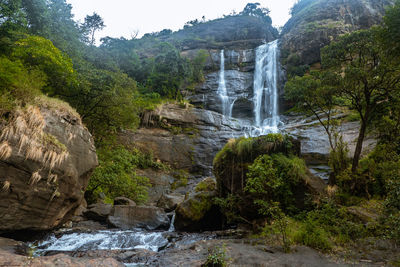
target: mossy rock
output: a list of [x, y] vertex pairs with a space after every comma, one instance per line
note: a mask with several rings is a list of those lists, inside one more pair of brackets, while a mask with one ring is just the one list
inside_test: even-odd
[[281, 153], [285, 155], [300, 155], [300, 142], [287, 135], [275, 134], [268, 134], [268, 135], [252, 138], [245, 138], [231, 139], [217, 155], [215, 156], [213, 164], [213, 171], [217, 181], [218, 192], [223, 196], [227, 195], [229, 193], [238, 194], [242, 194], [245, 185], [247, 168], [260, 155]]
[[[217, 230], [221, 228], [222, 224], [222, 216], [220, 212], [218, 207], [214, 203], [214, 199], [217, 194], [215, 190], [210, 191], [204, 190], [206, 191], [197, 192], [189, 195], [188, 199], [178, 205], [175, 211], [176, 212], [175, 227], [177, 230], [192, 231]], [[215, 189], [215, 183], [214, 186]]]

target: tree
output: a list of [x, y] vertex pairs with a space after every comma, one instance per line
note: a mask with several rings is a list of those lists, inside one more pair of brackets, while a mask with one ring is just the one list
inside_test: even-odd
[[95, 32], [99, 30], [102, 30], [105, 26], [103, 19], [96, 13], [94, 11], [93, 15], [87, 15], [85, 18], [84, 22], [81, 26], [81, 29], [83, 33], [85, 41], [92, 46], [94, 45], [95, 41]]
[[[285, 98], [290, 101], [296, 103], [296, 107], [302, 111], [308, 113], [316, 117], [326, 132], [331, 149], [335, 151], [336, 145], [334, 140], [335, 132], [335, 124], [333, 118], [334, 109], [337, 103], [336, 94], [337, 96], [337, 89], [328, 83], [328, 79], [334, 79], [334, 77], [329, 77], [329, 73], [327, 73], [316, 71], [311, 71], [309, 74], [302, 77], [297, 76], [287, 82], [285, 86]], [[330, 82], [334, 84], [334, 81]]]
[[18, 27], [25, 26], [25, 15], [21, 7], [21, 0], [2, 0], [0, 3], [0, 33], [5, 32], [11, 29], [15, 30]]
[[385, 45], [385, 49], [389, 50], [394, 56], [400, 57], [400, 0], [396, 0], [395, 5], [388, 8], [386, 14], [384, 18], [384, 24], [381, 30], [381, 42]]
[[30, 36], [16, 42], [12, 54], [12, 58], [20, 60], [25, 64], [23, 65], [31, 70], [38, 70], [44, 73], [47, 77], [47, 85], [43, 88], [44, 92], [50, 94], [51, 96], [60, 95], [65, 95], [75, 81], [75, 76], [73, 66], [71, 59], [54, 46], [51, 41], [39, 36]]
[[373, 118], [377, 113], [379, 106], [388, 102], [390, 95], [394, 92], [400, 81], [400, 67], [380, 44], [376, 42], [377, 38], [377, 29], [357, 31], [341, 37], [339, 41], [332, 44], [322, 49], [321, 53], [323, 66], [325, 70], [336, 76], [338, 82], [336, 86], [341, 97], [349, 100], [349, 107], [357, 111], [360, 116], [360, 128], [352, 164], [352, 172], [354, 173], [357, 169], [361, 155], [363, 143], [367, 129], [370, 125]]
[[268, 8], [264, 8], [260, 7], [260, 3], [248, 3], [240, 14], [241, 15], [250, 16], [254, 16], [264, 18], [269, 18], [270, 11]]

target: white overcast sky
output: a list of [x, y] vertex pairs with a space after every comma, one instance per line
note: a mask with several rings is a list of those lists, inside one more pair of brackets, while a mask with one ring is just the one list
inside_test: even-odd
[[289, 10], [297, 0], [212, 0], [67, 0], [73, 7], [72, 11], [75, 16], [75, 20], [82, 21], [86, 15], [90, 15], [94, 12], [98, 13], [104, 20], [106, 27], [97, 36], [98, 38], [106, 36], [116, 37], [118, 38], [122, 36], [129, 39], [132, 33], [138, 30], [140, 36], [146, 33], [155, 32], [164, 29], [168, 29], [177, 30], [182, 28], [185, 22], [205, 16], [207, 20], [220, 17], [224, 14], [229, 14], [234, 10], [239, 13], [248, 2], [259, 2], [262, 7], [268, 7], [271, 11], [271, 16], [274, 26], [283, 26], [285, 22], [289, 19]]

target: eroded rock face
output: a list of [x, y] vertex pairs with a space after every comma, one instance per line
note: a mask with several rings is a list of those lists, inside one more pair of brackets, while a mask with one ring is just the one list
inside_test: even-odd
[[143, 150], [151, 151], [155, 158], [168, 163], [173, 167], [177, 169], [183, 169], [206, 176], [211, 175], [212, 166], [212, 162], [215, 155], [225, 144], [231, 138], [242, 136], [242, 126], [240, 121], [227, 118], [220, 114], [212, 111], [188, 107], [183, 107], [173, 104], [166, 104], [152, 112], [145, 114], [142, 127], [136, 131], [126, 131], [122, 133], [120, 137], [123, 143], [135, 146]]
[[309, 65], [320, 61], [320, 49], [334, 40], [339, 36], [360, 29], [366, 29], [381, 22], [385, 11], [385, 6], [394, 3], [390, 0], [377, 1], [373, 0], [315, 0], [313, 1], [304, 1], [305, 5], [302, 9], [299, 9], [285, 25], [282, 32], [281, 43], [282, 50], [284, 50], [287, 56], [295, 54], [299, 57], [299, 63]]
[[[284, 132], [298, 139], [301, 143], [301, 154], [308, 164], [314, 165], [315, 164], [327, 164], [330, 151], [330, 149], [328, 137], [324, 129], [315, 117], [309, 117], [298, 115], [284, 117], [286, 122], [282, 130]], [[349, 157], [353, 156], [359, 132], [360, 125], [358, 121], [354, 121], [350, 122], [343, 122], [337, 130], [342, 134], [344, 143], [345, 141], [348, 145], [349, 151]], [[364, 140], [362, 154], [366, 155], [373, 150], [376, 145], [377, 141], [372, 135], [368, 135]], [[346, 114], [340, 114], [337, 118], [346, 116]]]
[[[237, 118], [246, 118], [251, 119], [253, 116], [253, 105], [252, 101], [253, 93], [253, 72], [245, 72], [238, 70], [225, 70], [225, 79], [227, 91], [227, 95], [232, 99], [235, 99], [233, 106], [233, 116]], [[217, 112], [222, 113], [222, 105], [221, 100], [218, 94], [219, 73], [218, 71], [205, 75], [205, 82], [197, 87], [194, 95], [187, 98], [196, 106], [202, 106], [203, 108]], [[254, 61], [252, 65], [254, 69]]]
[[82, 202], [91, 172], [98, 164], [92, 137], [76, 115], [66, 109], [56, 109], [44, 107], [39, 108], [30, 106], [25, 110], [16, 111], [7, 125], [0, 125], [1, 138], [0, 143], [8, 150], [0, 158], [0, 183], [3, 188], [0, 192], [0, 232], [23, 230], [49, 230], [59, 225], [68, 217], [73, 215], [74, 211]]
[[168, 217], [163, 209], [151, 206], [139, 206], [117, 205], [113, 209], [108, 219], [109, 224], [115, 227], [126, 229], [137, 228], [145, 228], [149, 230], [160, 229], [168, 229], [170, 222]]

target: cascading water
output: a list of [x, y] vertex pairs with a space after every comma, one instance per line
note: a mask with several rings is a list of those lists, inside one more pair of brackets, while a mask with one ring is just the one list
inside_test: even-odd
[[217, 92], [221, 100], [222, 108], [222, 114], [226, 116], [229, 116], [229, 98], [227, 94], [227, 91], [225, 81], [225, 65], [224, 50], [221, 50], [220, 55], [220, 64], [219, 79], [218, 90]]
[[219, 80], [217, 93], [219, 96], [221, 100], [222, 108], [222, 113], [223, 115], [231, 117], [232, 113], [233, 105], [236, 99], [232, 99], [228, 96], [225, 79], [225, 63], [224, 50], [221, 50], [220, 55], [220, 65]]
[[251, 128], [250, 136], [256, 136], [271, 133], [275, 133], [279, 131], [278, 128], [280, 121], [278, 113], [278, 89], [277, 85], [278, 69], [278, 40], [259, 46], [256, 50], [256, 61], [254, 75], [253, 91], [254, 91], [253, 103], [254, 107], [254, 127]]

